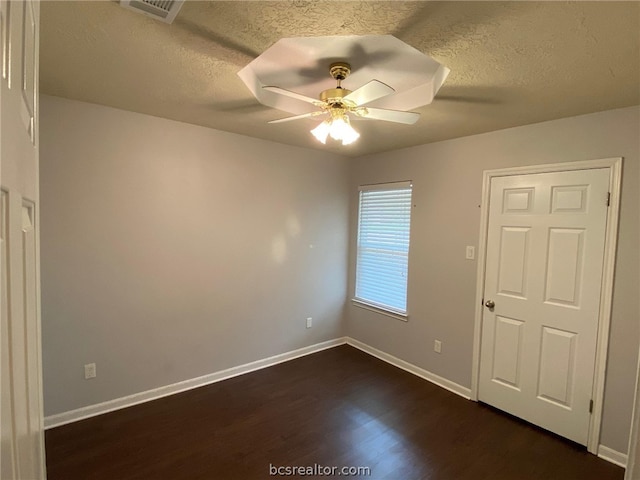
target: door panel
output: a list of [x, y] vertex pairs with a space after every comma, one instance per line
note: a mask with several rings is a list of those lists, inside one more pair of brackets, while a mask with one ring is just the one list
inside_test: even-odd
[[582, 265], [584, 253], [583, 249], [585, 229], [578, 229], [549, 228], [549, 242], [547, 264], [547, 273], [545, 287], [545, 303], [561, 306], [579, 308], [579, 295], [581, 291]]
[[545, 326], [542, 330], [542, 337], [537, 397], [571, 409], [571, 399], [573, 390], [575, 359], [575, 343], [577, 336], [575, 332], [568, 332]]
[[2, 43], [2, 79], [7, 82], [7, 87], [11, 89], [10, 78], [10, 51], [11, 53], [10, 44], [11, 46], [10, 37], [10, 24], [11, 14], [10, 16], [11, 5], [9, 1], [5, 0], [0, 0], [0, 40]]
[[504, 190], [503, 213], [508, 214], [508, 213], [521, 214], [530, 213], [533, 203], [534, 189], [528, 188], [513, 188]]
[[552, 194], [551, 213], [586, 213], [588, 185], [577, 185], [575, 186], [556, 186], [552, 187]]
[[498, 278], [498, 294], [519, 298], [526, 299], [526, 291], [527, 269], [529, 257], [529, 234], [530, 228], [526, 227], [503, 227], [502, 230], [500, 252], [500, 264]]
[[582, 444], [586, 444], [590, 419], [589, 406], [592, 395], [607, 212], [607, 195], [609, 183], [609, 168], [589, 170], [495, 177], [491, 181], [484, 298], [495, 302], [495, 309], [485, 308], [482, 323], [479, 392], [479, 399]]
[[496, 320], [493, 361], [493, 380], [520, 391], [520, 371], [521, 363], [523, 322], [518, 320], [504, 317], [496, 316]]
[[21, 88], [22, 92], [21, 115], [22, 121], [32, 143], [35, 141], [34, 114], [36, 95], [35, 87], [36, 83], [35, 73], [37, 68], [36, 64], [37, 38], [34, 7], [34, 2], [25, 0], [22, 4], [22, 22], [21, 77]]

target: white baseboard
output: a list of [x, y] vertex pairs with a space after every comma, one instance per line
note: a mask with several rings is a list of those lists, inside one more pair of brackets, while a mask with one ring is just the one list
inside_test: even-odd
[[295, 350], [210, 374], [150, 390], [65, 412], [45, 417], [44, 422], [45, 429], [53, 428], [84, 419], [143, 403], [224, 380], [258, 370], [347, 343], [347, 337], [342, 337]]
[[605, 446], [601, 444], [599, 444], [598, 451], [597, 455], [598, 457], [624, 468], [626, 468], [628, 459], [628, 455], [617, 451]]
[[431, 382], [470, 401], [470, 396], [471, 392], [469, 388], [465, 387], [412, 364], [361, 342], [350, 337], [346, 337], [346, 343], [386, 362], [390, 364]]

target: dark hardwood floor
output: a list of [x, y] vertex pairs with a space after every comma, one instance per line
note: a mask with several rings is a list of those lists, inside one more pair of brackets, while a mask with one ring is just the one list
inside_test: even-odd
[[272, 478], [273, 468], [288, 466], [349, 466], [370, 468], [370, 474], [350, 478], [402, 480], [424, 479], [463, 480], [499, 479], [618, 480], [623, 478], [624, 470], [587, 453], [584, 448], [486, 406], [465, 400], [428, 382], [345, 345], [201, 388], [46, 431], [47, 471], [49, 480], [164, 480], [247, 480]]

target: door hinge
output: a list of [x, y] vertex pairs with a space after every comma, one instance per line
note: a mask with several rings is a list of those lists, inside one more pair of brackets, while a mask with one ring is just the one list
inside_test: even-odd
[[589, 403], [589, 413], [592, 413], [593, 411], [593, 407], [594, 403], [592, 398]]
[[607, 194], [607, 206], [610, 206], [611, 193], [609, 191]]

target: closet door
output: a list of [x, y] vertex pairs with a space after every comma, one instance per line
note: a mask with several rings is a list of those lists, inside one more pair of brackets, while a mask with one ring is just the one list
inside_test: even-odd
[[1, 66], [2, 74], [0, 94], [0, 271], [1, 296], [0, 301], [0, 361], [1, 371], [0, 422], [0, 478], [4, 480], [45, 479], [43, 425], [40, 326], [38, 157], [38, 55], [39, 3], [31, 0], [13, 1], [2, 0], [1, 5]]
[[484, 299], [485, 303], [482, 328], [479, 397], [483, 401], [583, 445], [587, 444], [591, 413], [608, 207], [609, 168], [495, 177], [491, 182]]

